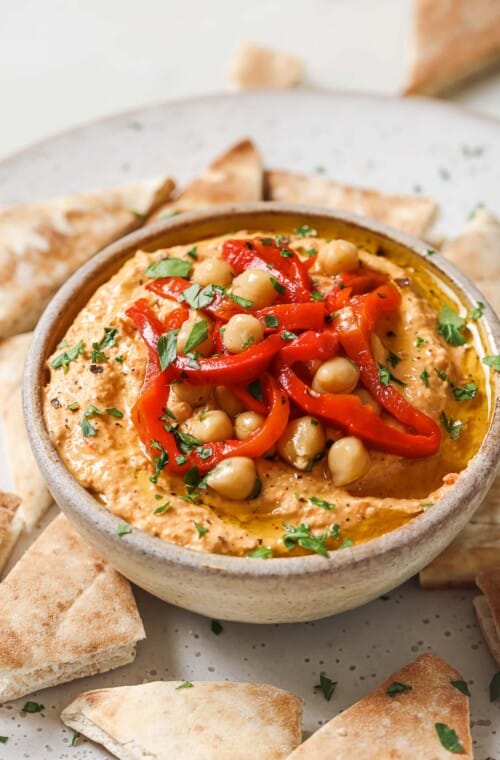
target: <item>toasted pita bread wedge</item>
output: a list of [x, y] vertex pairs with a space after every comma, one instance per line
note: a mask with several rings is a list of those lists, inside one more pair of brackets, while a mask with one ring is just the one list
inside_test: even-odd
[[297, 56], [287, 53], [277, 51], [262, 47], [250, 42], [245, 42], [238, 49], [229, 70], [229, 77], [240, 90], [263, 89], [283, 89], [293, 87], [301, 83], [303, 72], [303, 63]]
[[494, 64], [500, 58], [500, 4], [495, 0], [416, 0], [414, 10], [413, 49], [411, 65], [405, 90], [406, 95], [420, 93], [434, 95], [450, 89]]
[[435, 654], [426, 654], [395, 673], [375, 690], [327, 723], [290, 755], [290, 760], [304, 760], [324, 758], [339, 760], [350, 760], [365, 758], [374, 760], [448, 760], [452, 756], [450, 748], [456, 740], [462, 749], [459, 757], [472, 759], [468, 698], [452, 682], [463, 682], [460, 674]]
[[282, 171], [273, 170], [265, 172], [265, 193], [268, 200], [280, 201], [327, 207], [364, 215], [416, 236], [423, 236], [433, 221], [437, 208], [435, 202], [426, 197], [390, 195], [374, 190], [342, 184], [323, 177], [313, 177]]
[[0, 703], [15, 699], [34, 691], [115, 668], [134, 660], [136, 642], [144, 637], [144, 631], [129, 583], [106, 563], [76, 532], [63, 515], [59, 515], [45, 530], [22, 557], [0, 585]]
[[3, 568], [13, 547], [22, 531], [23, 523], [18, 510], [20, 503], [19, 498], [13, 494], [0, 492], [0, 573]]
[[21, 384], [25, 359], [32, 337], [32, 332], [27, 332], [9, 338], [0, 342], [0, 404], [3, 404], [5, 399], [9, 396], [11, 389]]
[[261, 157], [255, 146], [250, 140], [246, 139], [238, 143], [214, 160], [199, 178], [194, 179], [171, 203], [164, 204], [152, 214], [149, 221], [155, 221], [184, 211], [188, 211], [226, 203], [234, 203], [258, 201], [262, 199], [263, 170]]
[[478, 208], [464, 230], [457, 238], [446, 243], [442, 249], [443, 254], [474, 281], [486, 297], [496, 312], [500, 314], [500, 220], [485, 208]]
[[81, 694], [62, 712], [61, 718], [65, 724], [104, 746], [117, 757], [123, 760], [146, 758], [154, 760], [253, 760], [260, 757], [272, 760], [285, 759], [301, 740], [302, 701], [293, 694], [268, 685], [246, 683], [162, 681], [139, 685], [97, 690]]
[[482, 573], [476, 577], [476, 582], [479, 588], [483, 591], [483, 595], [475, 598], [473, 601], [478, 621], [487, 645], [494, 659], [500, 667], [500, 557], [499, 559], [497, 569]]
[[419, 573], [420, 586], [427, 588], [450, 588], [473, 587], [475, 577], [479, 574], [497, 568], [500, 560], [500, 524], [476, 523], [470, 522], [450, 545]]
[[141, 225], [146, 215], [169, 197], [174, 185], [171, 179], [161, 178], [49, 201], [13, 206], [0, 212], [0, 268], [2, 275], [0, 286], [0, 339], [32, 329], [45, 306], [58, 288], [74, 271], [101, 248]]

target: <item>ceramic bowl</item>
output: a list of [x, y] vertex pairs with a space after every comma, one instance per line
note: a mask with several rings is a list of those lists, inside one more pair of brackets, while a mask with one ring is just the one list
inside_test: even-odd
[[[27, 426], [35, 458], [58, 505], [85, 538], [127, 578], [158, 597], [179, 606], [214, 618], [255, 623], [295, 622], [316, 619], [359, 606], [402, 583], [427, 564], [452, 541], [478, 507], [493, 480], [500, 453], [500, 407], [497, 375], [489, 428], [479, 450], [455, 484], [437, 504], [402, 527], [358, 546], [331, 553], [327, 559], [318, 555], [260, 560], [212, 554], [181, 547], [136, 530], [127, 536], [117, 537], [118, 518], [105, 508], [71, 476], [50, 441], [42, 414], [42, 391], [47, 379], [46, 361], [82, 307], [98, 287], [110, 277], [138, 248], [147, 250], [192, 242], [201, 238], [242, 229], [283, 231], [307, 222], [325, 236], [347, 237], [361, 244], [373, 240], [386, 250], [407, 255], [454, 291], [468, 309], [484, 298], [470, 281], [439, 254], [427, 256], [427, 244], [375, 222], [345, 213], [283, 204], [261, 203], [222, 207], [173, 217], [137, 231], [103, 250], [71, 277], [49, 304], [36, 329], [25, 370], [24, 403]], [[500, 323], [488, 305], [478, 327], [484, 354], [500, 354]]]

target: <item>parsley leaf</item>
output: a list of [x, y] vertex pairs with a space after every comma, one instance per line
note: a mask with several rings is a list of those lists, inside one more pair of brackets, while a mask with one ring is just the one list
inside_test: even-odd
[[191, 265], [189, 262], [175, 258], [167, 258], [150, 264], [145, 271], [145, 276], [156, 279], [157, 278], [171, 277], [176, 276], [185, 278], [189, 276], [191, 269]]
[[208, 325], [206, 320], [201, 320], [195, 323], [186, 341], [184, 351], [186, 354], [208, 339]]
[[41, 713], [45, 709], [43, 704], [32, 701], [27, 701], [22, 708], [21, 711], [27, 713]]
[[443, 426], [449, 435], [451, 439], [455, 441], [459, 438], [462, 431], [464, 425], [461, 421], [452, 419], [447, 417], [443, 410], [440, 417]]
[[76, 746], [76, 745], [82, 734], [78, 731], [74, 731], [70, 746], [72, 747]]
[[83, 417], [81, 424], [81, 430], [84, 437], [92, 437], [96, 436], [97, 431], [96, 430], [86, 417]]
[[198, 537], [201, 538], [208, 532], [209, 528], [205, 526], [203, 526], [199, 524], [195, 521], [193, 521], [194, 526], [198, 534]]
[[438, 332], [448, 344], [455, 346], [465, 345], [466, 341], [462, 333], [465, 326], [465, 321], [456, 311], [447, 305], [443, 305], [440, 310], [438, 316]]
[[428, 383], [429, 377], [429, 372], [425, 369], [424, 369], [419, 376], [422, 381], [426, 387], [429, 387], [429, 381]]
[[170, 507], [171, 503], [169, 499], [168, 501], [158, 507], [154, 510], [154, 514], [162, 514], [166, 512]]
[[160, 336], [158, 340], [157, 347], [160, 362], [160, 366], [163, 371], [175, 361], [177, 353], [177, 337], [180, 329], [172, 329], [167, 333]]
[[453, 387], [453, 395], [457, 401], [461, 401], [473, 399], [476, 397], [478, 390], [478, 386], [473, 382], [469, 382], [463, 388], [457, 387]]
[[312, 291], [311, 294], [311, 300], [314, 301], [318, 302], [322, 302], [326, 299], [325, 298], [320, 292], [316, 291]]
[[389, 697], [394, 698], [396, 695], [412, 690], [412, 686], [401, 682], [395, 681], [387, 688], [386, 692]]
[[274, 277], [271, 276], [270, 279], [272, 285], [276, 292], [281, 295], [285, 295], [286, 291], [285, 287]]
[[211, 626], [210, 626], [212, 633], [213, 633], [218, 636], [222, 633], [224, 629], [220, 622], [216, 620], [212, 620], [211, 622]]
[[460, 754], [464, 752], [464, 749], [459, 740], [455, 730], [442, 723], [436, 723], [435, 728], [442, 746], [449, 751], [456, 754]]
[[500, 373], [500, 354], [496, 354], [498, 355], [494, 355], [484, 356], [482, 359], [482, 363]]
[[60, 354], [51, 362], [51, 367], [54, 369], [62, 368], [64, 373], [67, 373], [70, 362], [75, 361], [78, 357], [84, 353], [84, 343], [81, 339], [75, 346]]
[[186, 255], [190, 257], [192, 260], [196, 260], [198, 259], [197, 252], [197, 246], [193, 246], [190, 250], [187, 251]]
[[280, 248], [280, 255], [284, 258], [289, 258], [293, 256], [293, 252], [286, 248], [282, 248], [281, 250]]
[[251, 382], [247, 387], [248, 392], [258, 401], [263, 401], [263, 394], [259, 379], [256, 380]]
[[303, 238], [309, 236], [317, 236], [317, 230], [313, 228], [308, 225], [303, 225], [299, 227], [294, 229], [294, 232], [298, 237]]
[[354, 541], [351, 539], [345, 539], [341, 545], [340, 544], [339, 549], [343, 549], [348, 548], [354, 545]]
[[490, 701], [492, 702], [500, 699], [500, 670], [493, 677], [490, 683], [489, 689], [490, 693]]
[[254, 558], [267, 559], [273, 557], [272, 551], [269, 547], [261, 546], [247, 553], [247, 557]]
[[155, 466], [155, 471], [153, 475], [149, 479], [152, 483], [156, 484], [159, 476], [165, 467], [168, 463], [168, 454], [159, 441], [152, 440], [150, 445], [151, 449], [155, 449], [161, 453], [153, 456], [153, 462]]
[[323, 508], [327, 510], [331, 510], [335, 509], [335, 504], [326, 500], [313, 496], [309, 498], [309, 502], [316, 506]]
[[251, 308], [253, 305], [253, 301], [250, 300], [239, 296], [231, 292], [230, 297], [232, 301], [243, 308]]
[[324, 696], [327, 701], [330, 701], [333, 694], [338, 683], [334, 681], [324, 674], [320, 674], [320, 683], [313, 688], [320, 689]]
[[483, 315], [484, 310], [485, 306], [484, 302], [478, 300], [477, 305], [474, 309], [472, 309], [469, 315], [469, 319], [473, 321], [480, 319]]
[[397, 365], [401, 360], [401, 358], [397, 355], [391, 351], [390, 351], [388, 355], [387, 359], [393, 368], [397, 366]]
[[191, 682], [189, 681], [185, 681], [178, 686], [177, 686], [175, 690], [178, 690], [188, 688], [193, 688], [194, 686], [195, 685]]
[[312, 534], [309, 527], [306, 523], [302, 523], [298, 526], [283, 524], [286, 531], [282, 538], [285, 547], [289, 550], [293, 549], [297, 544], [303, 548], [312, 551], [325, 557], [328, 557], [328, 551], [326, 546], [326, 542], [328, 537], [328, 533], [317, 535]]
[[470, 697], [471, 695], [469, 690], [468, 685], [465, 681], [461, 680], [453, 680], [449, 682], [453, 686], [466, 696]]
[[120, 419], [124, 417], [124, 413], [120, 410], [114, 407], [106, 409], [106, 413], [111, 416]]
[[297, 336], [295, 333], [287, 330], [283, 330], [281, 334], [281, 339], [289, 341], [294, 340]]
[[208, 285], [202, 288], [200, 284], [196, 283], [187, 288], [180, 296], [179, 300], [187, 303], [192, 308], [196, 310], [205, 308], [213, 302], [216, 294], [214, 287], [212, 285]]
[[116, 529], [116, 534], [121, 537], [125, 535], [130, 534], [132, 531], [132, 527], [130, 524], [126, 523], [119, 523]]
[[415, 347], [420, 348], [425, 342], [425, 341], [421, 336], [417, 336], [414, 343]]
[[264, 317], [264, 322], [266, 327], [270, 328], [274, 328], [278, 327], [279, 323], [278, 317], [274, 315], [267, 315], [267, 313]]
[[119, 333], [118, 328], [106, 327], [104, 329], [104, 335], [100, 342], [92, 342], [91, 363], [98, 363], [107, 361], [107, 357], [103, 350], [104, 348], [116, 346], [116, 339]]
[[8, 742], [9, 737], [5, 736], [0, 736], [0, 743], [4, 744]]

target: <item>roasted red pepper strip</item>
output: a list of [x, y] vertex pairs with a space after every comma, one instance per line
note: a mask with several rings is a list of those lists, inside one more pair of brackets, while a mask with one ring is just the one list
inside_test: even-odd
[[[252, 314], [263, 323], [266, 332], [281, 330], [321, 330], [325, 324], [326, 311], [323, 302], [310, 302], [312, 303], [289, 304], [280, 304], [259, 309]], [[268, 327], [265, 322], [266, 317], [275, 316], [278, 320], [278, 325], [274, 327]]]
[[257, 399], [248, 391], [248, 387], [236, 385], [229, 385], [228, 388], [241, 402], [247, 409], [254, 411], [260, 414], [267, 415], [268, 411], [268, 408], [265, 402]]
[[[280, 297], [287, 302], [310, 302], [311, 284], [307, 269], [296, 253], [286, 245], [277, 246], [273, 240], [271, 245], [264, 245], [259, 237], [251, 240], [226, 240], [222, 247], [222, 256], [234, 269], [239, 274], [249, 269], [261, 269], [276, 279], [285, 291]], [[287, 254], [284, 258], [279, 251], [286, 250]]]
[[188, 280], [184, 278], [176, 276], [170, 277], [158, 278], [151, 281], [146, 284], [146, 289], [164, 298], [169, 298], [178, 301], [181, 294], [189, 287], [193, 284]]

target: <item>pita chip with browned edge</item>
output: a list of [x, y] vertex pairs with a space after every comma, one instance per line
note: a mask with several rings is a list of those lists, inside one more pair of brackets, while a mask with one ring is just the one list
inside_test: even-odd
[[293, 87], [301, 83], [303, 76], [303, 64], [300, 58], [292, 54], [269, 49], [250, 42], [245, 42], [240, 45], [232, 62], [229, 69], [229, 77], [239, 90], [266, 89], [283, 89]]
[[32, 332], [26, 332], [11, 337], [0, 342], [0, 404], [4, 403], [13, 388], [21, 384], [25, 360], [32, 337]]
[[148, 222], [155, 221], [181, 212], [204, 208], [221, 204], [251, 202], [262, 200], [263, 187], [263, 173], [262, 160], [259, 152], [253, 143], [246, 139], [241, 141], [219, 156], [207, 167], [201, 176], [195, 179], [182, 190], [172, 202], [164, 204], [153, 213]]
[[136, 643], [145, 636], [130, 584], [82, 540], [63, 515], [59, 515], [29, 548], [0, 585], [0, 704], [45, 688], [119, 667], [134, 660]]
[[272, 170], [265, 173], [265, 195], [268, 200], [278, 201], [333, 208], [366, 216], [418, 237], [422, 237], [431, 225], [437, 210], [437, 205], [433, 200], [423, 197], [384, 194], [380, 191], [342, 184], [323, 177], [313, 177], [282, 171]]
[[121, 760], [253, 760], [260, 758], [267, 760], [282, 760], [301, 742], [301, 725], [302, 703], [299, 697], [272, 686], [251, 683], [159, 681], [145, 684], [96, 690], [79, 695], [61, 714], [64, 723], [88, 738], [101, 744]]
[[460, 674], [435, 654], [425, 654], [395, 673], [375, 690], [323, 726], [290, 755], [290, 760], [316, 760], [330, 758], [337, 760], [425, 760], [449, 760], [456, 752], [465, 760], [473, 758], [469, 722], [469, 708], [466, 685]]
[[495, 64], [500, 58], [500, 3], [496, 0], [415, 0], [413, 26], [412, 59], [405, 88], [405, 94], [422, 94], [435, 95], [450, 89]]
[[148, 214], [157, 206], [169, 198], [174, 186], [172, 179], [160, 178], [48, 201], [12, 206], [0, 211], [0, 270], [2, 274], [0, 285], [0, 339], [32, 329], [50, 298], [74, 271], [103, 247], [140, 226]]
[[1, 572], [22, 530], [23, 522], [20, 516], [19, 511], [20, 499], [13, 494], [0, 492], [0, 572]]
[[493, 658], [500, 668], [500, 559], [496, 569], [479, 574], [476, 578], [477, 585], [484, 594], [474, 598], [473, 603], [480, 627], [487, 645]]

